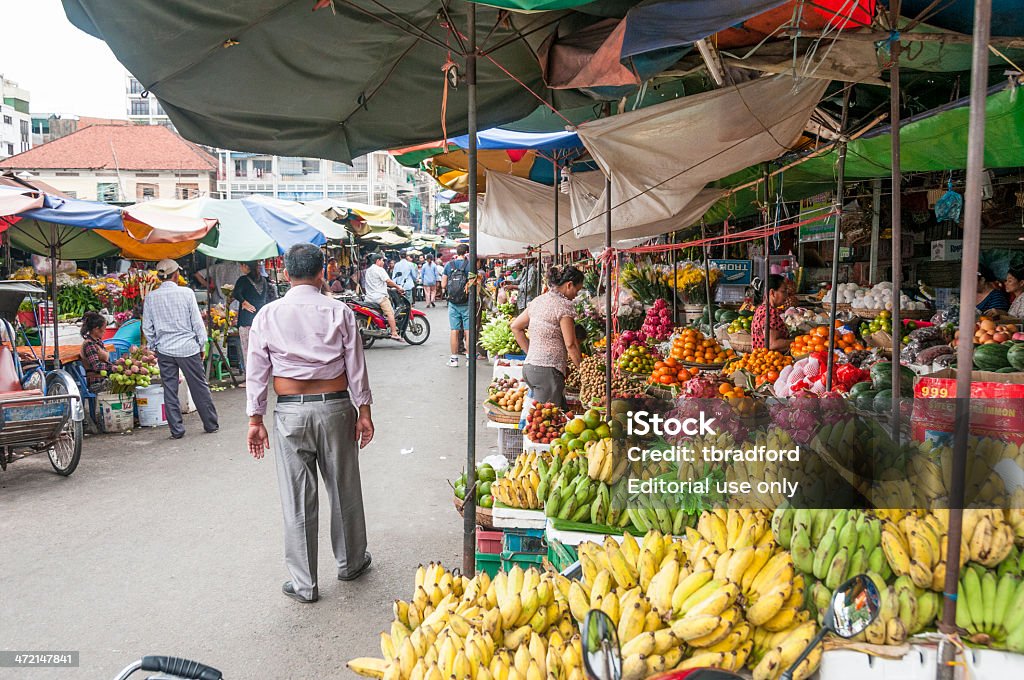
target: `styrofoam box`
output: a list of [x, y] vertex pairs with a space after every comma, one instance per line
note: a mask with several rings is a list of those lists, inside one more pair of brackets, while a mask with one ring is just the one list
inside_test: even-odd
[[[869, 677], [873, 680], [932, 680], [935, 676], [937, 647], [912, 644], [910, 653], [899, 659], [886, 659], [851, 650], [833, 650], [824, 654], [819, 674], [820, 680], [862, 680]], [[992, 650], [968, 648], [969, 657], [967, 661], [970, 680], [1005, 680], [1024, 677], [1024, 655]], [[962, 666], [957, 669], [956, 676], [957, 680], [967, 680]]]
[[541, 510], [527, 510], [494, 506], [492, 510], [492, 517], [495, 528], [545, 529], [547, 519]]
[[508, 377], [522, 380], [523, 370], [522, 365], [504, 366], [498, 366], [493, 366], [492, 379], [497, 379], [507, 375]]

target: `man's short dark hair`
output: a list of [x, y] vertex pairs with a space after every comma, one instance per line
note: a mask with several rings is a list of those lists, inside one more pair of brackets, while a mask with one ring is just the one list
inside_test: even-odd
[[469, 251], [468, 245], [464, 244], [458, 244], [456, 248], [456, 253], [461, 256], [466, 255]]
[[324, 255], [320, 248], [312, 244], [296, 244], [289, 248], [284, 257], [286, 269], [290, 278], [294, 280], [309, 280], [315, 278], [318, 272], [322, 272], [324, 265]]

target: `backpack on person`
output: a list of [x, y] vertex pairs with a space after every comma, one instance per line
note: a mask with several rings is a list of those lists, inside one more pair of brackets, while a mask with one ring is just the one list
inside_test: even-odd
[[460, 305], [468, 303], [469, 298], [468, 291], [468, 278], [466, 262], [462, 261], [462, 268], [453, 262], [452, 273], [448, 276], [447, 289], [447, 298], [450, 303]]

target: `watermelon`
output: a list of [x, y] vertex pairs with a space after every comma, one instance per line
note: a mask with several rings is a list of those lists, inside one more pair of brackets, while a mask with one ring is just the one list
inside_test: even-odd
[[1012, 367], [1018, 370], [1024, 370], [1024, 342], [1020, 343], [1013, 343], [1013, 346], [1008, 350], [1006, 358], [1010, 365]]
[[974, 356], [974, 363], [981, 371], [997, 371], [1010, 366], [1008, 359], [1009, 345], [993, 343], [989, 344], [980, 345], [975, 349]]
[[[867, 390], [862, 390], [854, 396], [854, 401], [856, 408], [865, 411], [870, 411], [874, 409], [873, 402], [878, 392], [869, 389]], [[867, 383], [858, 383], [861, 384], [871, 386]]]
[[722, 308], [718, 308], [715, 313], [715, 322], [722, 322], [725, 320], [723, 317], [729, 310]]
[[1018, 369], [1011, 366], [1010, 367], [1006, 367], [998, 369], [995, 373], [1014, 373], [1018, 372]]
[[[893, 364], [890, 362], [878, 362], [870, 367], [869, 371], [872, 387], [877, 390], [884, 390], [891, 389]], [[915, 379], [915, 375], [913, 371], [907, 367], [900, 365], [900, 375], [901, 395], [906, 396], [911, 396]]]
[[863, 392], [868, 391], [873, 391], [871, 382], [861, 382], [855, 384], [850, 388], [849, 393], [851, 396], [855, 396]]
[[874, 411], [880, 413], [886, 413], [890, 411], [892, 407], [892, 403], [893, 393], [891, 389], [884, 389], [877, 392], [873, 398], [872, 405]]
[[732, 310], [723, 310], [724, 312], [721, 316], [720, 321], [724, 323], [730, 323], [738, 318], [739, 318], [739, 314]]
[[752, 311], [748, 309], [744, 309], [739, 312], [739, 316], [744, 317], [753, 317], [754, 315], [753, 311]]

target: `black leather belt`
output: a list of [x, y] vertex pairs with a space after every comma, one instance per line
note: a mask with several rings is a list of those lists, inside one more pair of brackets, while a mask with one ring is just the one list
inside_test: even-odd
[[297, 395], [284, 395], [277, 398], [278, 403], [294, 403], [323, 402], [349, 398], [349, 393], [346, 391], [335, 391], [335, 392], [315, 394]]

